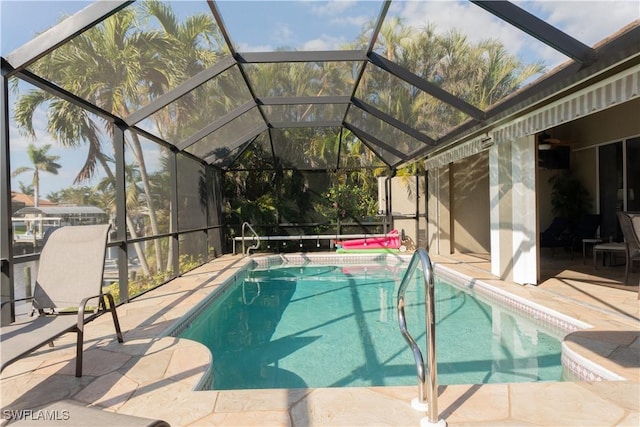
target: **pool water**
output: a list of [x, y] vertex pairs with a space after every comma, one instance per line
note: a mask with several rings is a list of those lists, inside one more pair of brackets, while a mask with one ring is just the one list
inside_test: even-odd
[[[213, 374], [212, 389], [301, 388], [402, 385], [417, 385], [416, 369], [411, 351], [399, 332], [396, 310], [397, 291], [407, 264], [394, 265], [342, 266], [282, 266], [250, 271], [218, 298], [179, 335], [201, 342], [211, 350], [213, 357]], [[489, 306], [466, 292], [436, 279], [436, 344], [439, 384], [464, 384], [562, 380], [561, 343], [553, 334], [503, 308]], [[409, 330], [425, 353], [424, 295], [422, 273], [418, 269], [407, 290], [405, 311]]]

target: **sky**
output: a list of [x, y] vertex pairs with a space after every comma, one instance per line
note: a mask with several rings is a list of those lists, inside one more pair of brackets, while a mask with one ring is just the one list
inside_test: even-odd
[[[216, 2], [237, 50], [250, 52], [269, 51], [283, 47], [300, 50], [331, 50], [354, 40], [366, 23], [379, 15], [382, 1], [325, 1], [303, 0], [275, 1], [235, 1]], [[437, 32], [446, 32], [454, 28], [463, 28], [470, 40], [477, 40], [495, 37], [503, 41], [508, 49], [522, 58], [543, 60], [550, 68], [568, 59], [469, 2], [449, 0], [431, 1], [394, 1], [387, 15], [401, 17], [405, 24], [420, 28], [427, 23], [435, 23]], [[637, 0], [579, 1], [516, 1], [518, 5], [588, 45], [592, 46], [640, 17], [640, 4]], [[3, 57], [64, 17], [77, 12], [91, 3], [87, 1], [58, 1], [0, 0], [0, 51]], [[53, 145], [51, 153], [61, 156], [60, 162], [63, 166], [58, 176], [47, 174], [41, 178], [41, 196], [69, 186], [87, 154], [81, 150], [62, 149], [44, 130], [46, 125], [46, 111], [40, 111], [36, 116], [37, 141], [32, 141], [20, 133], [12, 119], [10, 125], [11, 151], [11, 169], [29, 164], [25, 149], [29, 143]], [[180, 18], [196, 12], [208, 13], [209, 9], [204, 1], [181, 0], [168, 2]], [[24, 174], [12, 179], [12, 190], [19, 190], [18, 181], [28, 184], [32, 180], [30, 175]], [[85, 185], [94, 185], [97, 181]]]

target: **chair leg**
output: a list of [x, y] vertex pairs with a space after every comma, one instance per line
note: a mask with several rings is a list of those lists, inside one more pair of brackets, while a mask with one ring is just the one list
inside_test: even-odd
[[75, 376], [79, 378], [82, 376], [83, 354], [83, 330], [78, 330], [77, 333], [76, 357], [76, 369]]
[[117, 314], [113, 297], [110, 293], [106, 293], [102, 295], [108, 299], [109, 307], [109, 311], [111, 312], [117, 337], [118, 342], [123, 343], [123, 337], [120, 326], [119, 321]]

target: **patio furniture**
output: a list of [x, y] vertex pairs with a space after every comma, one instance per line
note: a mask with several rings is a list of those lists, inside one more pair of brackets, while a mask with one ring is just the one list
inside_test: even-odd
[[102, 410], [97, 407], [87, 407], [82, 405], [78, 402], [71, 400], [64, 400], [55, 402], [43, 407], [26, 411], [21, 411], [23, 418], [10, 423], [11, 426], [55, 426], [76, 427], [97, 426], [140, 427], [144, 426], [149, 427], [171, 427], [168, 423], [162, 420], [158, 420], [123, 414]]
[[[589, 239], [582, 239], [582, 247], [583, 261], [583, 265], [586, 261], [586, 249], [587, 245], [591, 245], [593, 246], [600, 243], [602, 243], [602, 240], [598, 238], [593, 238]], [[593, 251], [593, 247], [592, 248], [592, 253]]]
[[[48, 343], [52, 345], [54, 339], [68, 332], [77, 332], [76, 355], [76, 377], [82, 376], [82, 364], [84, 325], [96, 318], [106, 310], [111, 312], [118, 341], [123, 342], [122, 336], [113, 298], [110, 294], [102, 291], [104, 263], [109, 225], [92, 225], [88, 226], [70, 226], [59, 228], [52, 232], [41, 252], [33, 297], [2, 302], [1, 308], [9, 307], [10, 303], [31, 300], [33, 308], [32, 316], [26, 316], [0, 328], [0, 341], [2, 345], [0, 371], [10, 364]], [[91, 300], [95, 305], [92, 310], [88, 305]]]
[[624, 254], [626, 250], [624, 243], [612, 242], [607, 243], [596, 244], [593, 248], [593, 266], [596, 271], [597, 269], [597, 261], [598, 253], [603, 253], [603, 263], [605, 260], [606, 253], [612, 258], [616, 253], [620, 254]]
[[625, 212], [617, 212], [618, 218], [624, 238], [624, 242], [626, 255], [625, 274], [625, 278], [624, 283], [627, 284], [629, 272], [632, 268], [635, 261], [640, 261], [640, 215], [631, 215]]
[[569, 224], [568, 219], [561, 217], [555, 217], [547, 229], [540, 234], [540, 247], [544, 248], [548, 247], [552, 248], [552, 255], [555, 251], [555, 248], [560, 247], [567, 247], [571, 244], [570, 240], [565, 237], [565, 232]]
[[602, 241], [596, 238], [596, 234], [601, 222], [601, 215], [597, 214], [585, 214], [580, 217], [575, 228], [571, 234], [571, 240], [572, 258], [574, 253], [573, 251], [575, 248], [579, 248], [580, 243], [582, 243], [583, 257], [583, 264], [586, 257], [586, 244], [591, 243], [596, 244]]

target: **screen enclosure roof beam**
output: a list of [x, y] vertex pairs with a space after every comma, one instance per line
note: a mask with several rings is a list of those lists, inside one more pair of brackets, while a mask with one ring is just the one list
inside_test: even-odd
[[392, 126], [410, 136], [428, 145], [435, 145], [435, 141], [431, 138], [414, 128], [407, 125], [403, 122], [382, 111], [359, 99], [354, 97], [352, 101], [353, 106], [357, 107], [368, 113]]
[[[344, 123], [344, 127], [348, 129], [360, 139], [366, 143], [371, 143], [387, 151], [397, 157], [403, 160], [408, 160], [407, 155], [394, 148], [367, 132], [349, 123]], [[365, 144], [380, 158], [382, 158], [369, 144]], [[386, 160], [385, 163], [390, 164]]]
[[208, 69], [202, 71], [197, 74], [183, 83], [160, 96], [145, 106], [132, 113], [124, 119], [130, 125], [136, 124], [183, 96], [215, 77], [224, 72], [236, 64], [236, 62], [231, 56], [227, 56]]
[[294, 96], [290, 97], [285, 96], [281, 97], [261, 97], [257, 99], [257, 105], [297, 105], [320, 104], [349, 104], [352, 99], [348, 96]]
[[372, 51], [369, 56], [370, 62], [404, 81], [422, 90], [426, 93], [441, 101], [446, 103], [476, 119], [481, 120], [484, 116], [484, 112], [470, 104], [422, 78], [402, 67]]
[[245, 104], [226, 114], [182, 141], [176, 145], [179, 150], [183, 150], [194, 144], [205, 137], [244, 114], [256, 106], [255, 101], [251, 100]]
[[260, 63], [284, 63], [307, 62], [333, 62], [356, 61], [366, 61], [367, 57], [366, 52], [362, 50], [347, 50], [345, 51], [286, 51], [264, 52], [248, 52], [236, 53], [235, 57], [238, 62], [243, 64]]
[[[268, 129], [266, 124], [261, 123], [257, 126], [244, 135], [238, 138], [230, 144], [227, 148], [232, 151], [240, 147], [244, 144], [250, 141], [261, 134], [263, 132]], [[204, 161], [210, 163], [218, 157], [214, 154], [205, 158]]]
[[[470, 0], [475, 4], [508, 23], [514, 26], [551, 47], [558, 51], [579, 62], [584, 63], [592, 63], [596, 58], [596, 51], [592, 48], [577, 40], [541, 19], [512, 3], [508, 1], [492, 1]], [[612, 7], [615, 7], [615, 3], [612, 3]], [[575, 6], [579, 7], [578, 2]]]
[[342, 126], [342, 122], [338, 120], [330, 121], [332, 120], [326, 120], [324, 121], [298, 121], [276, 122], [270, 122], [269, 126], [274, 129], [301, 128], [310, 128], [333, 127], [338, 127]]
[[96, 24], [134, 2], [130, 0], [125, 1], [117, 0], [112, 1], [96, 1], [85, 8], [70, 16], [58, 24], [38, 35], [12, 52], [8, 54], [7, 60], [15, 70], [23, 70], [36, 61], [83, 32], [91, 28]]

